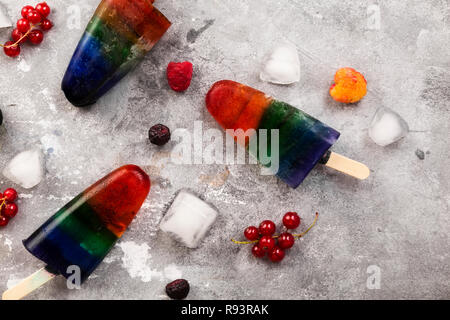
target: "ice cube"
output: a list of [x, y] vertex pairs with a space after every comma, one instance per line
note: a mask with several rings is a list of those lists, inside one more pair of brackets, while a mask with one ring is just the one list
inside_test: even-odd
[[388, 108], [384, 107], [380, 107], [376, 112], [370, 126], [369, 131], [369, 135], [372, 140], [377, 144], [381, 146], [386, 146], [395, 142], [406, 136], [409, 131], [408, 125], [404, 119], [398, 114], [392, 110]]
[[18, 154], [10, 161], [2, 172], [4, 176], [8, 179], [24, 188], [28, 189], [33, 187], [40, 183], [44, 176], [44, 156], [40, 148], [35, 148], [31, 149]]
[[273, 50], [264, 60], [261, 72], [260, 73], [260, 79], [263, 81], [279, 84], [289, 84], [300, 81], [300, 63], [297, 48], [293, 44], [285, 43], [277, 46]]
[[12, 22], [9, 16], [8, 15], [6, 10], [2, 4], [0, 2], [0, 29], [5, 28], [12, 27]]
[[200, 199], [195, 195], [185, 190], [181, 190], [176, 197], [174, 201], [164, 217], [160, 225], [161, 230], [170, 234], [186, 246], [190, 248], [196, 248], [218, 216], [218, 212], [212, 206]]

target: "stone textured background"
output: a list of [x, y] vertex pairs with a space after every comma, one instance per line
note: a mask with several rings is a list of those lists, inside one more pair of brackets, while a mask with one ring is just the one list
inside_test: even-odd
[[[24, 47], [19, 60], [0, 55], [0, 104], [5, 120], [0, 136], [0, 169], [18, 152], [35, 145], [41, 145], [46, 154], [46, 179], [32, 190], [20, 189], [20, 213], [7, 227], [0, 230], [0, 292], [44, 265], [23, 249], [21, 241], [76, 194], [116, 167], [128, 163], [140, 164], [152, 178], [152, 191], [142, 210], [118, 244], [80, 290], [68, 290], [61, 276], [30, 295], [29, 299], [165, 299], [164, 286], [173, 277], [185, 277], [192, 285], [190, 299], [321, 299], [450, 298], [449, 184], [450, 32], [449, 0], [413, 1], [292, 0], [288, 1], [249, 0], [157, 0], [156, 5], [174, 24], [137, 69], [95, 105], [86, 109], [77, 109], [69, 104], [60, 89], [62, 77], [83, 30], [98, 3], [91, 0], [48, 0], [55, 25], [38, 48]], [[230, 79], [251, 85], [301, 108], [342, 132], [335, 151], [366, 163], [373, 173], [367, 181], [358, 181], [321, 167], [314, 170], [297, 190], [292, 190], [274, 177], [260, 176], [258, 167], [253, 165], [175, 165], [167, 158], [176, 141], [158, 149], [147, 141], [147, 130], [155, 123], [192, 130], [194, 121], [203, 121], [205, 129], [218, 127], [204, 106], [204, 96], [211, 84], [219, 79]], [[245, 227], [267, 218], [278, 221], [287, 210], [299, 211], [305, 226], [312, 222], [315, 210], [321, 213], [317, 226], [289, 252], [285, 260], [279, 265], [253, 259], [249, 246], [234, 245], [228, 239], [240, 236]], [[180, 188], [191, 188], [220, 210], [220, 217], [201, 246], [196, 251], [182, 247], [158, 230], [158, 222]], [[284, 40], [294, 42], [299, 49], [302, 68], [300, 83], [284, 87], [262, 83], [258, 76], [261, 59], [277, 42]], [[400, 142], [385, 148], [375, 145], [366, 133], [375, 110], [382, 105], [392, 108], [405, 118], [413, 132]], [[365, 74], [370, 92], [358, 105], [344, 106], [331, 100], [327, 92], [336, 68], [350, 65]], [[193, 61], [195, 75], [189, 91], [180, 94], [170, 90], [164, 75], [168, 61]], [[367, 269], [371, 264], [381, 268], [381, 286], [379, 290], [366, 289]], [[368, 5], [379, 3], [381, 21], [379, 31], [368, 28]], [[0, 0], [15, 22], [23, 5], [32, 3], [28, 0]], [[1, 176], [1, 190], [12, 185]], [[0, 32], [2, 41], [9, 39], [9, 30]], [[415, 155], [418, 148], [425, 153], [423, 161]], [[74, 19], [79, 10], [80, 23]]]

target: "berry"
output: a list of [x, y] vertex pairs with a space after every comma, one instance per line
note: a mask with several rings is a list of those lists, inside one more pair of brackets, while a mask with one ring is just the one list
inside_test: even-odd
[[264, 257], [266, 255], [266, 251], [265, 251], [257, 244], [255, 244], [252, 248], [252, 253], [255, 257], [260, 258]]
[[275, 239], [274, 239], [270, 236], [263, 236], [259, 241], [259, 243], [258, 244], [261, 249], [267, 252], [274, 248], [275, 246]]
[[30, 42], [36, 45], [40, 44], [43, 40], [44, 36], [43, 32], [40, 30], [32, 30], [28, 35], [28, 40], [29, 38]]
[[269, 220], [266, 220], [262, 222], [259, 227], [259, 231], [261, 235], [270, 236], [274, 234], [276, 229], [275, 223]]
[[244, 235], [247, 239], [251, 241], [256, 240], [259, 238], [259, 233], [258, 228], [255, 227], [255, 226], [251, 226], [247, 228], [246, 228], [244, 232]]
[[287, 249], [291, 248], [294, 244], [295, 243], [295, 239], [293, 235], [290, 233], [285, 232], [285, 233], [280, 234], [279, 238], [278, 239], [278, 246], [282, 249]]
[[[20, 46], [18, 45], [14, 45], [14, 42], [10, 41], [9, 41], [4, 44], [4, 52], [7, 56], [11, 57], [15, 57], [19, 55], [20, 53]], [[15, 46], [12, 46], [13, 45]]]
[[336, 73], [334, 77], [334, 83], [330, 86], [329, 92], [333, 99], [339, 102], [346, 103], [355, 103], [362, 99], [366, 95], [367, 91], [367, 82], [363, 75], [359, 72], [352, 68], [345, 67], [347, 68], [340, 68]]
[[9, 219], [8, 218], [4, 216], [0, 216], [0, 227], [3, 227], [7, 225], [9, 221]]
[[30, 24], [28, 20], [24, 18], [17, 20], [17, 28], [20, 32], [25, 33], [30, 29]]
[[170, 131], [168, 127], [164, 125], [160, 124], [155, 124], [157, 125], [152, 126], [149, 131], [149, 139], [151, 143], [159, 146], [165, 145], [170, 139], [171, 135], [170, 136]]
[[2, 215], [6, 216], [8, 218], [12, 218], [17, 214], [18, 210], [18, 206], [14, 203], [7, 203], [2, 210]]
[[50, 14], [51, 10], [49, 6], [48, 6], [46, 2], [42, 2], [42, 3], [37, 4], [35, 9], [41, 16], [45, 18], [46, 17]]
[[41, 22], [42, 17], [41, 16], [36, 10], [30, 10], [27, 15], [26, 19], [31, 23], [34, 24], [39, 24], [37, 23]]
[[[10, 202], [14, 202], [17, 198], [18, 195], [16, 190], [12, 188], [9, 188], [4, 191], [3, 195], [6, 199], [6, 200]], [[0, 198], [2, 198], [1, 196], [1, 192], [0, 194]]]
[[186, 298], [189, 292], [190, 288], [188, 281], [187, 281], [183, 279], [178, 279], [166, 285], [166, 292], [167, 294], [170, 298], [180, 300]]
[[[11, 36], [12, 38], [14, 43], [17, 43], [24, 35], [24, 33], [20, 32], [17, 28], [13, 30]], [[20, 41], [21, 44], [27, 40], [27, 36]]]
[[278, 262], [282, 261], [285, 256], [285, 251], [278, 247], [274, 247], [270, 252], [269, 250], [269, 259], [273, 262]]
[[50, 20], [46, 19], [43, 19], [40, 26], [42, 30], [46, 31], [50, 30], [53, 26], [53, 24]]
[[167, 69], [167, 77], [169, 85], [173, 90], [178, 92], [185, 91], [190, 85], [192, 77], [193, 69], [192, 63], [185, 61], [187, 62], [182, 62], [178, 63], [172, 62], [169, 63]]
[[27, 18], [27, 15], [29, 11], [34, 10], [34, 8], [32, 6], [28, 5], [26, 6], [24, 6], [21, 11], [21, 14], [23, 18]]
[[295, 229], [299, 226], [301, 222], [300, 218], [296, 212], [288, 212], [284, 215], [283, 220], [283, 225], [288, 229]]

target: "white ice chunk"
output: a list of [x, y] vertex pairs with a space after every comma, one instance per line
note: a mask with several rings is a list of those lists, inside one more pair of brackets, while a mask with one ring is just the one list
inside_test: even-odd
[[279, 84], [289, 84], [300, 81], [300, 63], [297, 48], [291, 44], [287, 43], [279, 45], [265, 58], [260, 75], [260, 79], [263, 81]]
[[2, 172], [4, 176], [8, 179], [24, 188], [28, 189], [33, 187], [40, 183], [44, 176], [44, 156], [40, 148], [35, 148], [31, 149], [18, 154], [10, 161]]
[[12, 27], [12, 22], [10, 18], [7, 13], [7, 11], [1, 3], [0, 4], [0, 29], [5, 28]]
[[174, 201], [164, 217], [160, 225], [161, 230], [170, 234], [189, 248], [196, 248], [218, 216], [218, 212], [210, 205], [188, 191], [182, 190], [176, 197]]
[[369, 135], [372, 140], [377, 144], [381, 146], [386, 146], [395, 142], [406, 136], [408, 134], [409, 130], [408, 124], [406, 122], [402, 117], [392, 110], [385, 107], [381, 107], [376, 112], [369, 129]]

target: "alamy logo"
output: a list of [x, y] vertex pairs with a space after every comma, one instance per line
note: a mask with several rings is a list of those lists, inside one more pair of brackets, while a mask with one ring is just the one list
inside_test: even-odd
[[66, 284], [68, 289], [80, 289], [81, 287], [81, 270], [79, 266], [75, 265], [71, 265], [67, 267], [66, 273], [71, 275], [67, 278]]
[[[279, 129], [274, 129], [270, 130], [264, 129], [257, 130], [253, 129], [249, 129], [245, 131], [242, 129], [227, 129], [225, 134], [222, 130], [212, 128], [205, 131], [203, 129], [203, 123], [195, 120], [193, 133], [185, 129], [177, 129], [173, 132], [172, 136], [175, 140], [179, 140], [178, 144], [172, 149], [171, 156], [171, 161], [176, 164], [246, 164], [246, 149], [248, 149], [248, 164], [254, 164], [259, 163], [263, 165], [261, 172], [262, 175], [275, 175], [279, 168]], [[235, 140], [238, 145], [235, 149]]]
[[380, 9], [379, 5], [375, 4], [373, 4], [367, 7], [367, 28], [370, 30], [380, 30], [381, 18], [380, 13]]
[[369, 274], [369, 276], [367, 279], [366, 286], [368, 290], [380, 289], [381, 285], [381, 268], [375, 265], [369, 265], [367, 269], [367, 274]]

